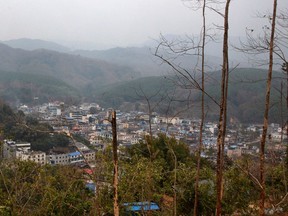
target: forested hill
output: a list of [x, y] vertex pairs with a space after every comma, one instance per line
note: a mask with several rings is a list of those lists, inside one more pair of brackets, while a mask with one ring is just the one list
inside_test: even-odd
[[[15, 49], [0, 43], [0, 97], [8, 102], [31, 103], [35, 97], [42, 103], [49, 100], [80, 101], [96, 101], [106, 107], [113, 107], [125, 110], [138, 110], [147, 111], [147, 98], [155, 103], [162, 101], [154, 108], [157, 112], [172, 114], [179, 113], [179, 115], [198, 117], [200, 104], [200, 92], [193, 88], [184, 90], [180, 85], [175, 84], [179, 81], [175, 76], [142, 77], [145, 70], [151, 70], [148, 74], [157, 70], [157, 66], [145, 65], [148, 60], [152, 61], [153, 55], [147, 55], [147, 50], [132, 48], [128, 49], [117, 48], [105, 51], [85, 53], [91, 55], [91, 58], [45, 50], [43, 49], [31, 51]], [[262, 122], [267, 70], [246, 68], [237, 68], [231, 72], [230, 76], [228, 112], [230, 116], [242, 122]], [[280, 121], [280, 82], [284, 75], [280, 72], [274, 71], [271, 112], [270, 117], [271, 121]], [[219, 71], [206, 73], [206, 92], [218, 101], [220, 94], [219, 83], [221, 75]], [[215, 120], [218, 115], [218, 107], [207, 96], [207, 117]], [[157, 72], [167, 75], [168, 68], [164, 67]], [[117, 65], [103, 61], [111, 57], [110, 62], [117, 61]], [[127, 60], [130, 55], [131, 63]]]
[[80, 89], [83, 89], [90, 85], [99, 86], [129, 79], [133, 76], [137, 78], [140, 75], [132, 69], [126, 66], [122, 66], [95, 59], [91, 59], [77, 55], [72, 55], [41, 49], [32, 51], [28, 51], [20, 49], [15, 49], [0, 43], [0, 71], [16, 72], [26, 74], [33, 74], [51, 76], [65, 82], [70, 85]]
[[82, 93], [77, 89], [58, 79], [51, 76], [44, 75], [38, 74], [34, 74], [15, 72], [0, 71], [0, 98], [7, 103], [12, 104], [20, 104], [18, 103], [30, 104], [36, 102], [35, 100], [37, 99], [37, 103], [44, 103], [51, 100], [60, 100], [66, 102], [73, 102], [79, 101]]
[[[192, 87], [191, 89], [184, 89], [174, 83], [179, 79], [173, 76], [167, 77], [148, 77], [120, 83], [108, 86], [94, 93], [94, 98], [109, 107], [119, 107], [123, 109], [142, 109], [142, 111], [147, 111], [147, 98], [154, 104], [158, 103], [162, 105], [155, 107], [155, 111], [166, 112], [169, 104], [170, 108], [170, 114], [179, 112], [179, 115], [198, 117], [200, 113], [200, 91]], [[228, 102], [228, 110], [229, 116], [241, 122], [257, 122], [261, 123], [263, 120], [263, 111], [265, 96], [267, 74], [267, 70], [262, 69], [238, 68], [233, 71], [230, 75]], [[284, 76], [283, 72], [274, 71], [272, 86], [271, 103], [272, 104], [270, 114], [271, 121], [280, 121], [280, 86]], [[206, 74], [206, 90], [209, 95], [217, 101], [219, 101], [220, 95], [220, 88], [219, 84], [221, 76], [220, 70]], [[206, 97], [207, 102], [207, 114], [208, 118], [216, 120], [218, 115], [218, 106], [208, 97]], [[185, 112], [183, 106], [188, 109]], [[164, 96], [167, 99], [163, 100]], [[187, 107], [190, 103], [190, 108]], [[286, 109], [283, 109], [287, 113]]]

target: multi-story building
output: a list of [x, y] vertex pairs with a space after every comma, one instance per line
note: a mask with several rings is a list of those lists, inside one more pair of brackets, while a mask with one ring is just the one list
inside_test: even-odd
[[32, 161], [39, 164], [44, 165], [46, 164], [46, 153], [39, 151], [27, 151], [29, 152], [19, 153], [17, 157], [18, 158], [21, 160], [26, 161]]
[[14, 141], [8, 140], [4, 140], [3, 151], [3, 158], [7, 159], [16, 158], [25, 161], [30, 160], [28, 161], [33, 161], [42, 165], [46, 164], [46, 153], [38, 151], [31, 151], [31, 144], [29, 143], [17, 143]]
[[3, 157], [4, 158], [8, 159], [11, 158], [16, 158], [21, 153], [25, 153], [30, 151], [31, 149], [31, 144], [29, 143], [16, 143], [15, 141], [9, 140], [4, 140], [3, 149], [3, 153], [2, 151]]
[[71, 165], [72, 164], [77, 163], [84, 162], [84, 159], [82, 155], [79, 151], [75, 151], [77, 152], [72, 152], [68, 154], [69, 160]]
[[91, 162], [95, 162], [95, 151], [91, 150], [85, 150], [83, 151], [82, 152], [82, 153], [85, 159], [88, 163]]
[[69, 159], [69, 155], [68, 153], [66, 154], [50, 154], [47, 158], [48, 163], [52, 165], [66, 165], [70, 163]]
[[[49, 155], [47, 158], [49, 164], [54, 165], [67, 165], [77, 163], [84, 162], [84, 159], [82, 154], [78, 151], [74, 152], [64, 153], [58, 154], [54, 153]], [[95, 152], [94, 154], [94, 159], [95, 157]]]

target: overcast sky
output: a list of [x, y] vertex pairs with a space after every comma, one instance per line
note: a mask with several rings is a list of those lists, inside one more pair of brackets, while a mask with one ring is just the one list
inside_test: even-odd
[[[184, 3], [180, 0], [0, 0], [0, 40], [6, 40], [22, 38], [43, 39], [43, 40], [84, 42], [96, 44], [100, 48], [116, 46], [131, 46], [143, 43], [150, 38], [158, 38], [159, 34], [198, 34], [201, 26], [201, 13], [189, 9], [189, 3]], [[245, 35], [245, 28], [261, 29], [260, 19], [255, 17], [255, 13], [271, 10], [273, 2], [272, 0], [232, 0], [230, 10], [230, 24], [231, 34], [236, 36]], [[218, 15], [212, 15], [210, 11], [209, 21], [221, 20]], [[282, 0], [278, 0], [281, 8], [288, 1]]]

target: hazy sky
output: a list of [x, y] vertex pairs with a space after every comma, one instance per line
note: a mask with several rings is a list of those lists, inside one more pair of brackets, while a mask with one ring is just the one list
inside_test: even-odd
[[[22, 38], [28, 38], [59, 41], [70, 41], [87, 42], [97, 44], [101, 47], [122, 46], [129, 46], [143, 43], [150, 38], [158, 38], [159, 34], [198, 34], [201, 26], [201, 13], [189, 9], [189, 3], [185, 3], [180, 0], [0, 0], [0, 40], [6, 40]], [[256, 11], [265, 12], [272, 8], [273, 0], [232, 0], [230, 9], [230, 23], [232, 35], [245, 35], [245, 28], [262, 28], [259, 24], [259, 18], [255, 18]], [[220, 20], [219, 15], [213, 15], [209, 12], [209, 20]], [[280, 7], [285, 4], [285, 0], [278, 0]]]

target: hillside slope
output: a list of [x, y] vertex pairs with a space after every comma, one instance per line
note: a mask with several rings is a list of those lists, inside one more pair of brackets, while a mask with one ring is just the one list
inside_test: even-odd
[[[154, 55], [155, 51], [155, 47], [134, 47], [122, 48], [119, 47], [106, 50], [94, 50], [90, 51], [86, 50], [77, 50], [72, 53], [86, 57], [93, 58], [115, 63], [119, 65], [124, 65], [128, 66], [132, 68], [139, 73], [144, 77], [149, 76], [157, 76], [165, 74], [171, 72], [171, 68], [167, 64], [163, 64], [161, 60]], [[188, 70], [193, 69], [199, 60], [197, 55], [182, 55], [173, 60], [173, 62], [180, 65]], [[214, 69], [220, 67], [221, 58], [214, 56], [206, 55], [206, 62], [210, 67]]]
[[[143, 111], [147, 111], [147, 98], [150, 99], [151, 104], [156, 104], [161, 100], [161, 107], [154, 110], [162, 112], [170, 106], [170, 115], [177, 113], [185, 116], [200, 117], [200, 94], [199, 90], [191, 89], [184, 89], [174, 84], [179, 82], [178, 78], [172, 76], [170, 77], [151, 77], [143, 78], [104, 88], [93, 96], [107, 106], [118, 107], [129, 110], [141, 107]], [[262, 69], [240, 68], [234, 70], [230, 75], [228, 102], [228, 108], [229, 118], [245, 123], [248, 122], [262, 123], [263, 119], [263, 110], [265, 98], [266, 80], [267, 71]], [[281, 117], [280, 112], [280, 93], [279, 93], [281, 78], [284, 77], [282, 73], [274, 71], [271, 96], [271, 106], [270, 117], [271, 121], [275, 121], [279, 122]], [[220, 70], [207, 74], [206, 85], [206, 92], [218, 102], [220, 98], [220, 88], [219, 83], [221, 75]], [[206, 96], [206, 102], [207, 118], [212, 120], [217, 120], [218, 112], [218, 106], [210, 99]], [[284, 112], [283, 116], [287, 120], [287, 111], [282, 104]]]
[[14, 49], [6, 45], [0, 44], [0, 71], [7, 71], [23, 73], [23, 74], [30, 73], [28, 74], [46, 75], [51, 76], [67, 83], [68, 84], [80, 89], [85, 88], [90, 85], [95, 86], [101, 86], [129, 79], [131, 76], [135, 77], [139, 77], [138, 73], [126, 66], [121, 66], [113, 64], [100, 60], [86, 58], [75, 55], [66, 54], [53, 51], [43, 50], [28, 51], [20, 49]]
[[43, 49], [60, 52], [70, 52], [70, 49], [66, 47], [59, 44], [53, 42], [36, 39], [22, 38], [20, 39], [10, 40], [6, 41], [2, 41], [2, 43], [7, 45], [13, 48], [17, 48], [26, 50], [33, 51], [31, 50]]
[[10, 104], [28, 103], [32, 103], [36, 101], [42, 103], [57, 100], [61, 100], [67, 102], [80, 101], [81, 92], [62, 81], [50, 76], [45, 75], [27, 74], [20, 73], [16, 72], [10, 72], [0, 71], [0, 98]]

